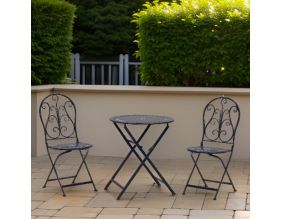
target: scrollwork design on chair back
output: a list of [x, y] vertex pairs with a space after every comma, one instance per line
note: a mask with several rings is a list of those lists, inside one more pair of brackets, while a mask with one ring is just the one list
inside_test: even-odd
[[215, 142], [229, 144], [234, 145], [235, 135], [240, 118], [240, 110], [238, 105], [235, 101], [228, 97], [220, 97], [212, 100], [207, 104], [204, 110], [203, 115], [203, 133], [202, 142]]
[[76, 108], [74, 102], [68, 97], [64, 95], [60, 94], [50, 94], [42, 100], [39, 109], [39, 113], [41, 121], [43, 125], [45, 136], [46, 143], [52, 140], [60, 140], [72, 138], [78, 141], [77, 137], [76, 124]]

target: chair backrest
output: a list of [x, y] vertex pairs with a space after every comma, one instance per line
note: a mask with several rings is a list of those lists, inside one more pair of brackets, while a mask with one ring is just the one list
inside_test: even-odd
[[46, 146], [49, 146], [56, 142], [68, 140], [70, 142], [78, 142], [78, 139], [76, 125], [76, 108], [74, 102], [68, 97], [62, 94], [54, 93], [45, 97], [42, 101], [39, 108], [39, 113], [40, 117], [44, 130]]
[[240, 110], [238, 105], [235, 101], [228, 97], [219, 97], [212, 100], [205, 106], [203, 113], [203, 134], [201, 144], [202, 147], [206, 142], [214, 143], [220, 143], [230, 145], [233, 149], [235, 138], [236, 131], [240, 120]]

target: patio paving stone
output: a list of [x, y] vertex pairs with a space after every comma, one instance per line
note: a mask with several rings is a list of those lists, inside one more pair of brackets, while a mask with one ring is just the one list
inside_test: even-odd
[[[149, 192], [154, 183], [150, 182], [149, 183], [142, 180], [142, 184], [140, 183], [138, 183], [132, 182], [132, 184], [128, 187], [129, 188], [125, 191], [129, 193], [134, 192], [132, 193], [140, 192], [145, 193]], [[106, 191], [111, 192], [118, 193], [120, 192], [120, 188], [113, 184], [108, 188], [108, 190]], [[123, 181], [119, 180], [116, 180], [124, 186], [129, 177], [126, 178], [125, 177]], [[100, 187], [103, 191], [105, 186], [108, 181], [108, 179], [106, 179], [106, 183], [101, 186], [100, 184], [99, 189]]]
[[233, 219], [233, 216], [228, 216], [224, 215], [222, 216], [214, 215], [192, 215], [187, 218], [189, 219]]
[[247, 199], [228, 199], [226, 207], [226, 209], [239, 210], [245, 210], [246, 200]]
[[241, 199], [246, 199], [247, 197], [247, 193], [242, 193], [237, 192], [233, 193], [229, 193], [229, 197], [227, 198], [234, 199], [238, 199], [236, 198]]
[[[184, 187], [187, 181], [189, 175], [187, 175], [191, 173], [186, 172], [184, 172], [186, 173], [176, 174], [171, 183], [174, 184], [178, 184], [182, 185], [182, 186], [184, 190]], [[192, 178], [190, 182], [192, 183], [190, 184], [199, 184], [199, 182], [200, 178], [198, 177], [194, 177], [196, 178]]]
[[[120, 190], [118, 187], [113, 184], [109, 187], [108, 191], [104, 191], [104, 187], [114, 172], [117, 166], [123, 158], [103, 157], [88, 156], [87, 161], [91, 173], [99, 192], [95, 192], [91, 184], [65, 188], [66, 196], [64, 198], [56, 180], [48, 183], [46, 188], [42, 188], [51, 167], [50, 162], [47, 156], [32, 158], [31, 179], [31, 219], [38, 219], [138, 219], [247, 219], [251, 218], [249, 212], [250, 206], [249, 163], [237, 161], [231, 162], [230, 167], [230, 173], [237, 191], [233, 193], [231, 185], [222, 185], [220, 192], [218, 193], [217, 200], [213, 200], [215, 192], [198, 189], [187, 188], [186, 195], [181, 195], [189, 173], [192, 167], [192, 163], [190, 159], [155, 159], [156, 164], [177, 194], [173, 197], [168, 189], [164, 186], [159, 187], [153, 184], [153, 180], [144, 169], [139, 173], [128, 188], [127, 192], [122, 196], [121, 200], [115, 200]], [[77, 154], [63, 159], [59, 163], [62, 175], [66, 175], [76, 170], [75, 162], [79, 162], [81, 158]], [[202, 168], [204, 168], [203, 175], [208, 178], [215, 179], [222, 173], [215, 161], [203, 160]], [[117, 180], [123, 185], [128, 179], [139, 162], [134, 159], [130, 159], [128, 164], [123, 169]], [[77, 180], [83, 180], [87, 179], [86, 171], [82, 171]], [[198, 175], [192, 178], [192, 183], [202, 184]], [[212, 187], [217, 184], [210, 183]]]
[[230, 210], [191, 210], [190, 213], [190, 217], [189, 215], [188, 219], [232, 219], [234, 214], [234, 212]]
[[42, 185], [40, 185], [38, 190], [35, 192], [48, 193], [55, 193], [57, 194], [61, 192], [60, 187], [59, 189], [58, 185], [54, 186], [49, 186], [49, 184], [46, 188], [42, 188]]
[[165, 198], [149, 198], [151, 199], [145, 198], [135, 198], [137, 199], [133, 199], [129, 204], [128, 207], [148, 208], [152, 207], [153, 208], [167, 208], [172, 207], [174, 200], [175, 199]]
[[79, 217], [92, 218], [97, 216], [102, 210], [102, 208], [97, 208], [79, 207], [64, 207], [58, 212], [57, 212], [55, 216], [66, 217]]
[[43, 201], [31, 201], [31, 210], [33, 210], [37, 208], [37, 207], [43, 203]]
[[224, 210], [226, 206], [227, 201], [226, 199], [222, 199], [218, 198], [215, 200], [212, 199], [214, 198], [206, 198], [203, 205], [203, 209], [208, 210]]
[[57, 193], [52, 193], [44, 192], [46, 193], [42, 192], [38, 192], [33, 194], [32, 193], [31, 200], [34, 201], [46, 201], [55, 195]]
[[190, 213], [191, 216], [202, 215], [208, 215], [212, 216], [210, 215], [225, 216], [233, 216], [234, 214], [235, 213], [231, 210], [191, 210]]
[[[93, 188], [92, 186], [90, 190], [77, 190], [79, 189], [74, 190], [73, 188], [69, 190], [64, 190], [67, 192], [67, 196], [74, 197], [85, 197], [94, 198], [96, 196], [97, 192], [94, 191]], [[76, 188], [78, 188], [77, 186]]]
[[[217, 199], [227, 199], [230, 193], [226, 192], [222, 192], [220, 191], [217, 196]], [[216, 192], [211, 191], [207, 191], [206, 195], [205, 200], [213, 200], [215, 193]]]
[[34, 218], [38, 219], [51, 219], [53, 217], [45, 216], [39, 216]]
[[171, 208], [175, 200], [175, 196], [171, 196], [171, 194], [167, 193], [148, 193], [146, 197], [144, 198], [132, 198], [134, 199], [130, 201], [127, 207], [148, 208]]
[[189, 215], [189, 209], [164, 209], [163, 214], [166, 215]]
[[234, 219], [249, 219], [250, 217], [250, 212], [248, 211], [236, 211], [234, 217]]
[[139, 208], [104, 208], [100, 214], [103, 215], [103, 214], [110, 215], [133, 215], [137, 213], [138, 209]]
[[32, 171], [31, 176], [32, 179], [35, 179], [40, 178], [38, 179], [42, 178], [41, 179], [46, 177], [46, 172], [48, 175], [47, 170], [48, 172], [47, 168], [46, 171], [43, 171], [39, 169], [40, 170]]
[[[88, 218], [82, 217], [84, 218], [80, 217], [50, 217], [50, 219], [90, 219]], [[36, 219], [37, 219], [37, 218], [36, 217]]]
[[236, 188], [238, 193], [250, 193], [250, 185], [245, 185], [247, 184], [243, 185], [236, 185], [235, 183]]
[[133, 219], [134, 216], [132, 215], [100, 215], [95, 219]]
[[163, 215], [159, 218], [162, 219], [187, 219], [188, 217], [189, 216], [177, 215]]
[[60, 209], [67, 206], [78, 207], [86, 205], [91, 199], [92, 198], [86, 197], [78, 197], [68, 196], [64, 197], [60, 194], [57, 194], [45, 202], [41, 205], [40, 204], [40, 208], [47, 209]]
[[163, 209], [161, 208], [140, 208], [137, 213], [137, 215], [161, 215], [163, 211]]
[[107, 207], [111, 208], [116, 207], [126, 207], [130, 200], [135, 194], [136, 193], [124, 193], [124, 194], [121, 200], [116, 200], [118, 193], [109, 193], [111, 192], [106, 193], [104, 192], [100, 192], [102, 193], [98, 193], [87, 205], [87, 207]]
[[[149, 191], [149, 193], [167, 193], [169, 194], [170, 193], [169, 189], [165, 186], [163, 185], [159, 186], [155, 185], [153, 187], [152, 185]], [[178, 184], [174, 184], [170, 183], [170, 185], [172, 188], [177, 194], [182, 192], [184, 188], [184, 185]]]
[[41, 209], [38, 208], [34, 210], [31, 212], [31, 215], [36, 216], [52, 216], [56, 214], [57, 212], [57, 210], [55, 210]]
[[173, 205], [173, 208], [179, 208], [196, 209], [202, 209], [205, 197], [205, 195], [203, 194], [187, 194], [185, 195], [179, 194], [176, 199]]
[[160, 216], [154, 215], [137, 215], [133, 218], [136, 219], [160, 219]]

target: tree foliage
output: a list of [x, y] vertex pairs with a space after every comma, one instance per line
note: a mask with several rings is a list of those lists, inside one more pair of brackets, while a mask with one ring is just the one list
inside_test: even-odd
[[133, 14], [143, 7], [142, 5], [147, 1], [145, 0], [67, 0], [77, 6], [76, 18], [74, 28], [73, 52], [77, 52], [85, 56], [92, 57], [111, 56], [121, 54], [133, 54], [137, 48], [136, 44], [133, 43], [136, 30], [136, 26], [131, 22]]

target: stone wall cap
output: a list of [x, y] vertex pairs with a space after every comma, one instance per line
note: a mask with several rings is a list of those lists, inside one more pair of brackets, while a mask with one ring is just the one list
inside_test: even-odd
[[31, 92], [53, 91], [57, 92], [64, 91], [86, 92], [101, 93], [113, 93], [111, 92], [120, 93], [142, 93], [175, 94], [206, 94], [227, 95], [231, 95], [250, 96], [250, 88], [241, 88], [207, 87], [172, 87], [150, 86], [132, 86], [110, 85], [71, 85], [67, 85], [47, 85], [31, 86]]

